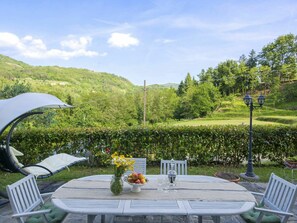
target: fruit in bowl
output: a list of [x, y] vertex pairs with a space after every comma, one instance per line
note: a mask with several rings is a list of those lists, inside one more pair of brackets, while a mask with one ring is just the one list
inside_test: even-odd
[[146, 177], [141, 173], [138, 173], [134, 172], [130, 174], [129, 174], [127, 179], [128, 183], [141, 184], [145, 184], [147, 181]]
[[129, 174], [127, 178], [127, 182], [131, 185], [132, 185], [131, 191], [134, 192], [140, 192], [141, 190], [141, 186], [142, 186], [147, 182], [148, 182], [147, 178], [141, 173], [138, 173], [134, 172], [130, 174]]

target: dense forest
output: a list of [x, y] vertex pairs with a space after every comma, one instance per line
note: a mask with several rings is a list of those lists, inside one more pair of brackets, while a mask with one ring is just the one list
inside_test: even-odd
[[294, 81], [297, 76], [297, 36], [290, 34], [280, 36], [273, 42], [266, 44], [259, 53], [252, 49], [249, 54], [240, 56], [238, 60], [226, 60], [213, 67], [203, 70], [195, 77], [188, 73], [175, 89], [174, 85], [164, 86], [156, 85], [148, 86], [145, 92], [143, 87], [134, 85], [124, 78], [111, 74], [91, 71], [86, 69], [66, 68], [55, 66], [32, 66], [0, 54], [0, 99], [9, 98], [24, 92], [40, 92], [49, 93], [74, 106], [71, 110], [49, 111], [41, 118], [35, 118], [39, 125], [69, 127], [120, 127], [141, 125], [143, 121], [144, 107], [144, 94], [146, 102], [146, 121], [151, 124], [168, 121], [174, 119], [192, 119], [207, 116], [219, 108], [222, 100], [231, 95], [243, 95], [247, 92], [252, 92], [260, 91], [269, 96], [276, 106], [285, 100], [289, 101], [296, 96], [296, 84], [291, 85], [286, 91], [280, 91], [281, 83]]

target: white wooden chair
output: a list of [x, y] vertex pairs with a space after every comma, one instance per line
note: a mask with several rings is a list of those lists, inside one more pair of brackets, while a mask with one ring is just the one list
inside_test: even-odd
[[256, 220], [257, 223], [260, 223], [265, 213], [275, 214], [280, 217], [281, 223], [284, 223], [288, 221], [288, 219], [294, 215], [292, 211], [297, 194], [297, 186], [279, 177], [272, 173], [270, 177], [269, 182], [266, 189], [264, 193], [253, 193], [253, 194], [262, 196], [262, 198], [259, 205], [264, 207], [255, 207], [253, 210], [261, 212]]
[[[141, 173], [145, 175], [146, 173], [146, 158], [130, 158], [134, 160], [135, 160], [134, 166], [134, 172]], [[125, 172], [125, 175], [128, 175], [133, 172], [133, 171], [128, 170], [128, 171]]]
[[[175, 165], [175, 169], [177, 173], [177, 175], [187, 175], [187, 160], [174, 160]], [[160, 173], [162, 175], [167, 175], [168, 171], [170, 168], [171, 160], [163, 160], [162, 158], [161, 162]]]
[[[45, 193], [41, 195], [38, 188], [36, 181], [33, 174], [30, 174], [22, 179], [6, 187], [7, 192], [13, 213], [12, 217], [16, 219], [18, 223], [23, 223], [28, 221], [27, 217], [34, 215], [40, 215], [35, 217], [38, 218], [42, 215], [43, 219], [37, 221], [33, 219], [34, 222], [51, 222], [57, 220], [57, 216], [53, 216], [46, 215], [53, 211], [51, 208], [47, 209], [34, 210], [44, 205], [44, 201], [42, 197], [52, 194], [50, 193]], [[63, 220], [67, 214], [63, 212], [63, 213], [58, 214], [59, 216], [59, 220]], [[55, 206], [54, 209], [58, 209]], [[55, 215], [58, 213], [53, 213]], [[49, 207], [50, 205], [46, 206]]]

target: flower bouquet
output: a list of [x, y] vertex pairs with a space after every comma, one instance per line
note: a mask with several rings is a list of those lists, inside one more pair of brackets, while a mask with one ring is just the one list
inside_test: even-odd
[[114, 153], [113, 153], [111, 157], [112, 159], [112, 163], [114, 166], [114, 176], [113, 176], [110, 184], [110, 188], [111, 192], [115, 195], [117, 195], [121, 193], [123, 189], [123, 184], [122, 175], [128, 170], [133, 170], [133, 165], [134, 167], [135, 160], [131, 159], [131, 157], [125, 157], [124, 155], [120, 155], [116, 152]]

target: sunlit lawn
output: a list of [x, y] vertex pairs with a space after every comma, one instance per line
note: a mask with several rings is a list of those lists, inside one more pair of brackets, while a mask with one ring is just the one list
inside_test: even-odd
[[[236, 119], [224, 119], [220, 120], [210, 119], [202, 119], [188, 120], [172, 123], [173, 126], [196, 126], [215, 125], [249, 125], [249, 118], [240, 118]], [[282, 125], [282, 124], [274, 122], [268, 122], [260, 121], [253, 119], [253, 125]]]

